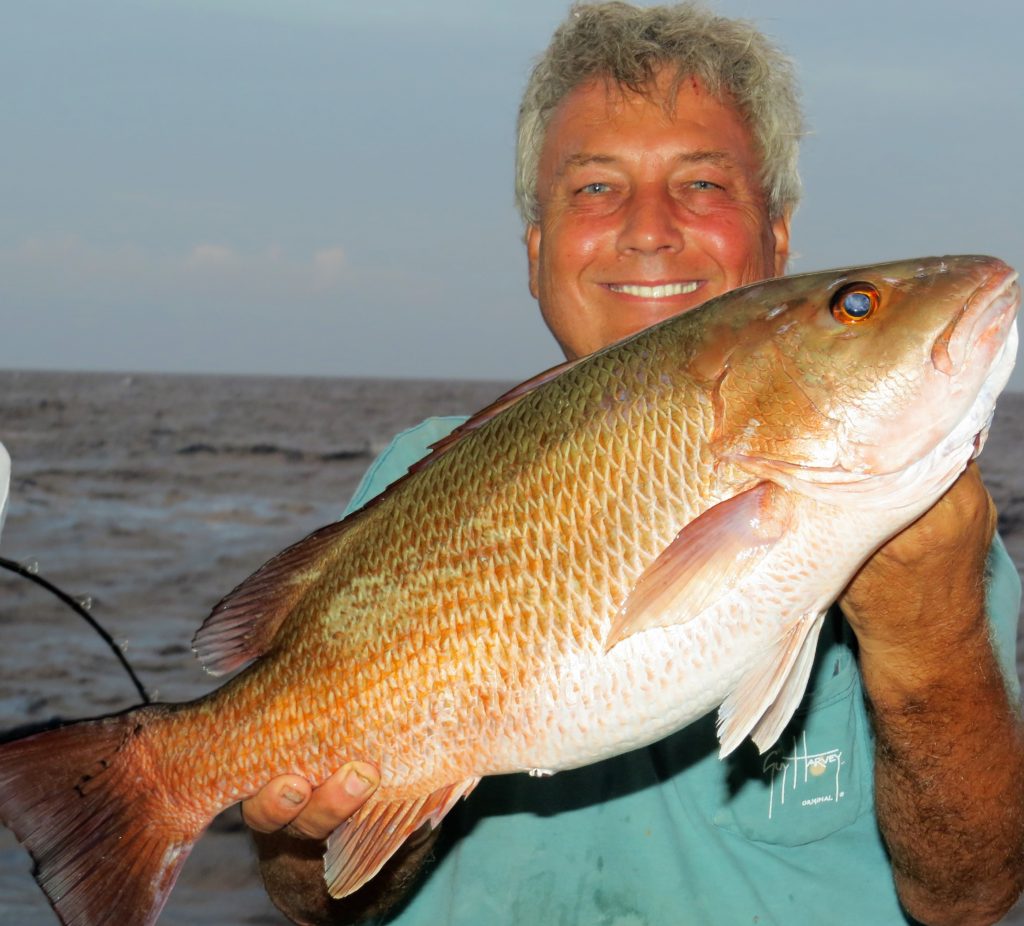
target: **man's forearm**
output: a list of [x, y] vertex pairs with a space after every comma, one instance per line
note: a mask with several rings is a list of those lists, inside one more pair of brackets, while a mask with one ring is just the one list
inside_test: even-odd
[[258, 852], [261, 875], [268, 893], [275, 904], [289, 919], [302, 926], [340, 926], [359, 923], [386, 912], [398, 904], [415, 884], [440, 832], [440, 828], [431, 830], [426, 826], [407, 840], [405, 844], [370, 882], [353, 894], [340, 900], [329, 897], [324, 876], [323, 856], [326, 844], [314, 840], [292, 836], [286, 831], [270, 834], [253, 833]]
[[[1011, 702], [988, 636], [982, 588], [972, 593], [973, 602], [958, 602], [974, 608], [974, 619], [960, 622], [953, 633], [948, 626], [935, 627], [928, 656], [917, 650], [903, 663], [895, 650], [877, 658], [869, 652], [862, 654], [862, 670], [876, 737], [875, 781], [878, 822], [891, 856], [897, 888], [907, 911], [926, 924], [994, 923], [1020, 894], [1024, 872], [1024, 742], [1018, 711]], [[932, 615], [918, 615], [925, 627]]]
[[967, 925], [994, 922], [1018, 897], [1024, 870], [1024, 740], [1017, 706], [1012, 703], [992, 646], [986, 604], [987, 561], [996, 522], [995, 508], [973, 463], [929, 511], [875, 553], [850, 584], [839, 601], [859, 640], [861, 670], [876, 737], [875, 789], [878, 824], [890, 852], [897, 889], [908, 912], [925, 923]]

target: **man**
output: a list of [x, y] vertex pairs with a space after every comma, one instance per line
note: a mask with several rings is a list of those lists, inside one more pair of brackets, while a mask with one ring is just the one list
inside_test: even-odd
[[[992, 923], [1012, 904], [1021, 887], [1024, 834], [1024, 741], [1015, 705], [1013, 647], [1020, 586], [994, 531], [992, 504], [973, 466], [929, 513], [878, 552], [844, 592], [838, 612], [823, 632], [807, 696], [782, 742], [762, 760], [751, 749], [725, 763], [716, 759], [713, 723], [702, 721], [649, 748], [542, 782], [515, 776], [488, 780], [445, 820], [441, 842], [422, 832], [367, 888], [337, 904], [325, 898], [319, 844], [295, 833], [322, 839], [373, 790], [377, 770], [362, 764], [348, 766], [311, 794], [309, 783], [288, 775], [271, 783], [244, 809], [250, 826], [268, 833], [290, 822], [291, 830], [258, 838], [267, 886], [276, 902], [298, 922], [348, 922], [392, 904], [431, 849], [439, 859], [398, 916], [398, 923], [889, 923], [905, 921], [901, 908], [926, 923]], [[800, 119], [788, 62], [752, 28], [687, 6], [647, 10], [608, 4], [574, 9], [534, 71], [520, 112], [517, 188], [524, 217], [531, 292], [568, 359], [578, 357], [727, 290], [784, 272], [799, 184], [794, 168]], [[459, 419], [433, 420], [399, 437], [366, 476], [352, 504], [359, 505], [396, 477]]]

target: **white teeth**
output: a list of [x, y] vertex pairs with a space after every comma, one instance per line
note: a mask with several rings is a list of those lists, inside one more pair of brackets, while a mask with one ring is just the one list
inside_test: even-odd
[[609, 288], [614, 292], [644, 298], [652, 298], [657, 299], [682, 295], [694, 292], [698, 286], [698, 282], [689, 282], [685, 283], [675, 283], [653, 286], [633, 285], [629, 284], [625, 285], [610, 284]]

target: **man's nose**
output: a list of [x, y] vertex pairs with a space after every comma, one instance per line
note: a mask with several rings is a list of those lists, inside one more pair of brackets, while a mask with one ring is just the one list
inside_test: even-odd
[[683, 230], [677, 214], [677, 205], [668, 191], [662, 188], [641, 188], [634, 190], [624, 209], [623, 221], [618, 240], [619, 253], [652, 254], [663, 251], [675, 252], [682, 249], [684, 242]]

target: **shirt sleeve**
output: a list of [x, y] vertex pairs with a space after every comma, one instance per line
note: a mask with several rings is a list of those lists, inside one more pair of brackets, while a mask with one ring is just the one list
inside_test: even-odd
[[463, 416], [436, 416], [427, 419], [415, 426], [399, 433], [378, 456], [366, 471], [344, 511], [346, 515], [359, 508], [405, 474], [412, 465], [426, 455], [432, 445], [446, 436], [459, 425], [468, 420]]
[[988, 559], [987, 609], [993, 646], [1009, 688], [1015, 700], [1020, 697], [1021, 688], [1016, 665], [1016, 647], [1021, 599], [1021, 584], [1020, 577], [998, 533], [994, 538]]

